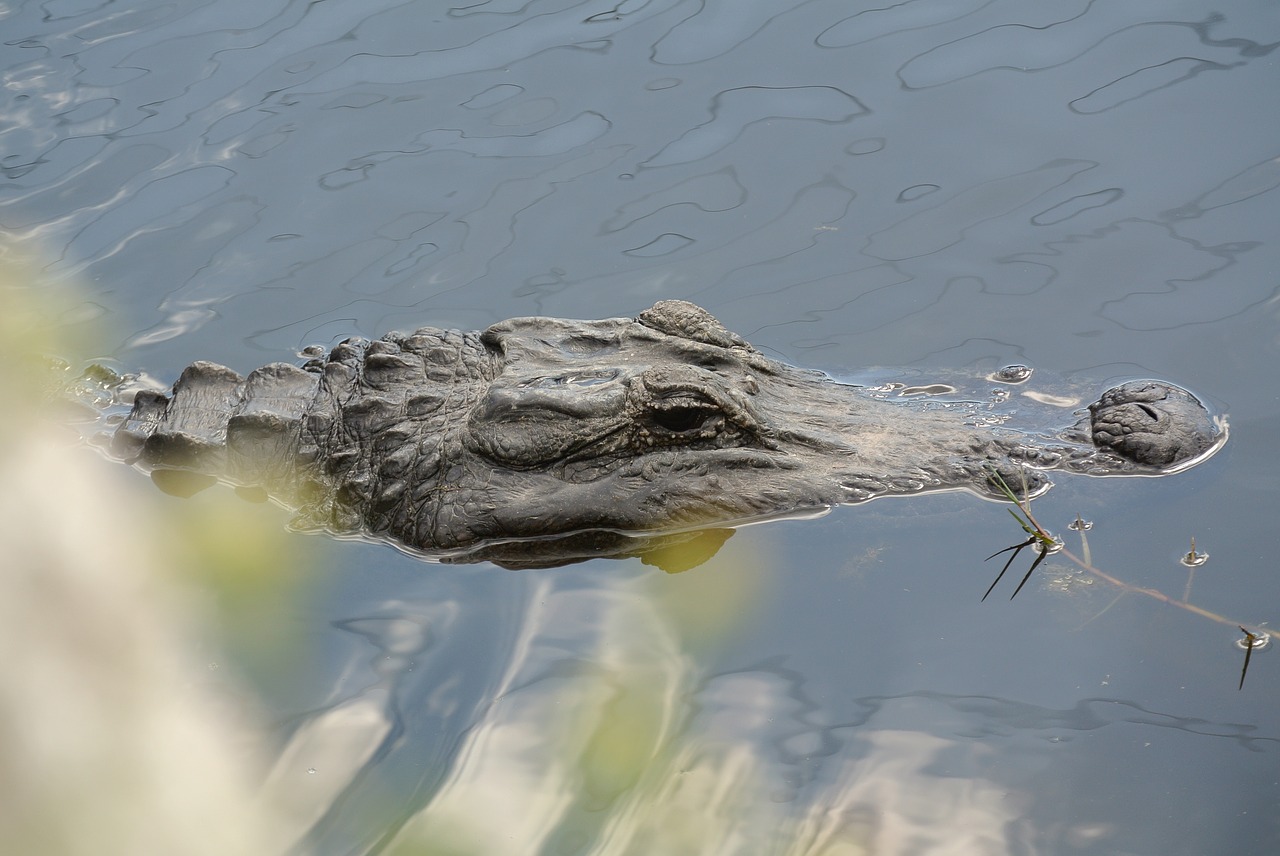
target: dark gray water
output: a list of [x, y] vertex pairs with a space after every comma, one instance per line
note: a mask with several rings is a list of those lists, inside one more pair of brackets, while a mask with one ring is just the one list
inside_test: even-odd
[[[1280, 615], [1277, 532], [1280, 323], [1280, 8], [1268, 0], [1193, 3], [942, 0], [893, 3], [633, 2], [324, 3], [51, 1], [0, 5], [0, 228], [41, 255], [46, 278], [78, 284], [85, 299], [64, 317], [67, 337], [107, 336], [98, 356], [169, 381], [193, 358], [213, 359], [245, 371], [314, 343], [428, 325], [473, 329], [517, 315], [632, 316], [659, 298], [694, 299], [770, 355], [844, 376], [896, 365], [944, 380], [1026, 362], [1045, 393], [1151, 375], [1184, 384], [1230, 416], [1231, 442], [1209, 464], [1165, 480], [1061, 480], [1036, 511], [1056, 531], [1082, 513], [1096, 564], [1131, 583], [1182, 597], [1190, 536], [1213, 558], [1195, 573], [1192, 601], [1241, 623]], [[1280, 848], [1280, 670], [1270, 649], [1255, 655], [1241, 693], [1236, 630], [1068, 573], [1064, 561], [1050, 561], [1017, 600], [977, 601], [997, 569], [981, 559], [1020, 536], [1002, 509], [958, 493], [839, 509], [823, 519], [744, 528], [707, 565], [677, 576], [621, 561], [526, 573], [429, 565], [379, 545], [310, 539], [298, 588], [253, 613], [261, 628], [288, 627], [307, 644], [261, 690], [278, 727], [280, 757], [268, 785], [293, 803], [300, 851], [320, 853], [1268, 853]]]

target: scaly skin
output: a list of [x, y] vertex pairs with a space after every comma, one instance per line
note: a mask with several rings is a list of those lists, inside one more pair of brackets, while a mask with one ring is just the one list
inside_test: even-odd
[[894, 494], [965, 488], [991, 496], [990, 468], [1036, 492], [1049, 484], [1041, 470], [1056, 468], [1091, 474], [1152, 474], [1187, 467], [1220, 445], [1223, 430], [1189, 392], [1155, 380], [1131, 383], [1106, 391], [1077, 424], [1055, 434], [1024, 434], [967, 425], [963, 413], [893, 404], [828, 377], [768, 359], [692, 303], [664, 300], [635, 318], [587, 322], [542, 318], [509, 319], [478, 334], [431, 329], [339, 344], [328, 356], [298, 367], [277, 362], [242, 377], [219, 365], [195, 362], [167, 395], [141, 392], [113, 444], [118, 455], [153, 471], [186, 470], [260, 488], [291, 506], [311, 526], [388, 538], [410, 548], [455, 559], [493, 558], [514, 565], [549, 564], [591, 556], [634, 553], [638, 542], [624, 533], [661, 533], [734, 523]]

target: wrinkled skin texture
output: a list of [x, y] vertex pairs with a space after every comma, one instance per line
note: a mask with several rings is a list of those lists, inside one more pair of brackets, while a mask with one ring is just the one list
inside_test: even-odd
[[449, 560], [491, 559], [515, 566], [554, 564], [592, 556], [633, 554], [646, 546], [695, 537], [691, 531], [896, 494], [963, 488], [991, 496], [990, 470], [1035, 492], [1048, 485], [1042, 470], [1056, 468], [1092, 474], [1152, 474], [1180, 469], [1208, 455], [1223, 439], [1222, 428], [1190, 393], [1168, 384], [1145, 380], [1107, 390], [1074, 424], [1055, 434], [1029, 434], [976, 426], [960, 411], [910, 407], [767, 358], [694, 304], [664, 300], [635, 318], [587, 322], [542, 318], [512, 319], [477, 334], [424, 328], [410, 335], [391, 334], [378, 341], [349, 340], [302, 367], [273, 363], [243, 378], [222, 366], [198, 362], [187, 369], [170, 394], [138, 393], [132, 413], [115, 435], [116, 453], [158, 474], [181, 470], [257, 487], [299, 510], [301, 520], [314, 527], [375, 535]]

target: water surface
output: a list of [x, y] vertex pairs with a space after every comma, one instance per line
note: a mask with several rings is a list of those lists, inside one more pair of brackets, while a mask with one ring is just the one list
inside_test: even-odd
[[[1280, 597], [1274, 565], [1277, 462], [1280, 115], [1275, 109], [1280, 13], [1271, 3], [910, 1], [893, 4], [716, 2], [219, 3], [55, 1], [1, 5], [0, 226], [41, 257], [45, 277], [78, 285], [86, 296], [62, 321], [71, 340], [93, 327], [108, 343], [92, 354], [171, 382], [192, 358], [215, 359], [243, 372], [309, 345], [425, 325], [474, 329], [515, 315], [632, 316], [660, 298], [693, 299], [772, 356], [846, 377], [871, 378], [882, 365], [943, 382], [1022, 362], [1038, 368], [1031, 387], [1050, 394], [1154, 375], [1185, 385], [1231, 417], [1231, 444], [1207, 465], [1169, 479], [1061, 479], [1036, 512], [1054, 530], [1084, 514], [1096, 563], [1133, 584], [1183, 595], [1190, 536], [1213, 557], [1194, 577], [1193, 601], [1239, 621], [1268, 622]], [[290, 629], [303, 640], [286, 667], [255, 664], [253, 646], [228, 641], [274, 719], [278, 755], [266, 785], [290, 801], [299, 852], [623, 853], [1263, 853], [1276, 849], [1280, 680], [1270, 650], [1256, 654], [1242, 692], [1234, 630], [1046, 564], [1017, 600], [979, 599], [997, 569], [981, 559], [1021, 535], [1000, 507], [952, 494], [840, 509], [822, 519], [744, 528], [706, 565], [677, 576], [628, 560], [525, 573], [425, 564], [382, 545], [310, 539], [300, 586], [235, 625]]]

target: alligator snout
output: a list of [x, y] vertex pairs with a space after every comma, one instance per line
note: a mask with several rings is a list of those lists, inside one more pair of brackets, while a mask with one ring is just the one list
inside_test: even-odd
[[1151, 381], [1139, 381], [1125, 384], [1108, 390], [1090, 409], [1092, 439], [1096, 446], [1139, 464], [1168, 470], [1208, 452], [1219, 440], [1222, 432], [1200, 401], [1187, 391], [1169, 384]]

